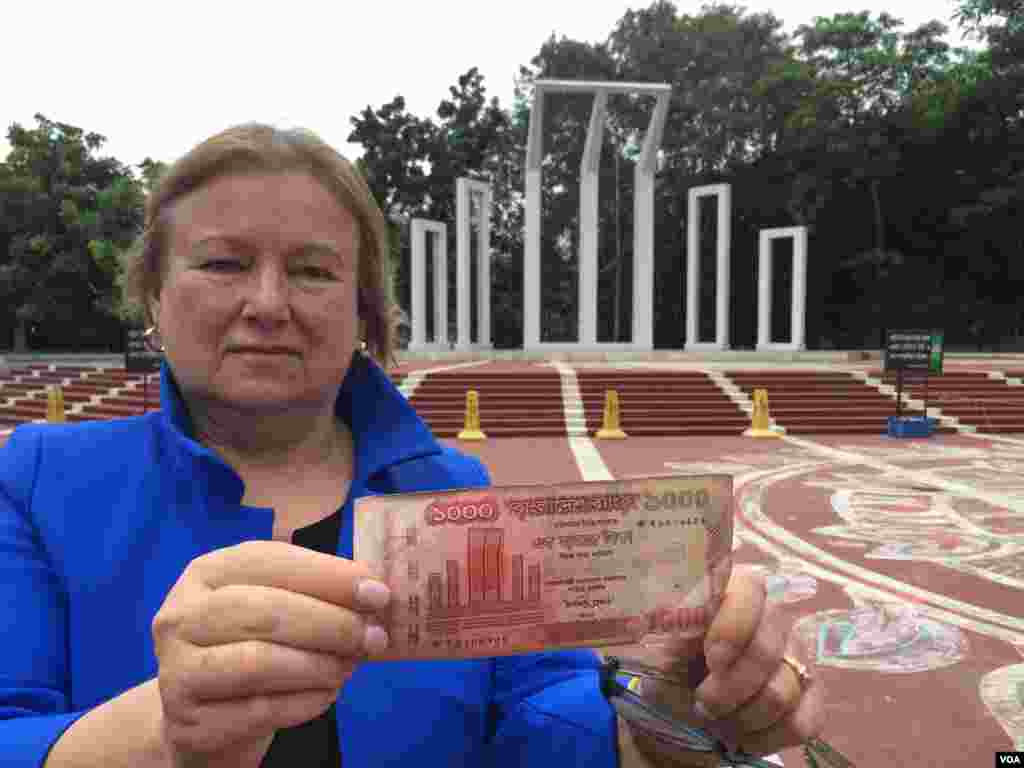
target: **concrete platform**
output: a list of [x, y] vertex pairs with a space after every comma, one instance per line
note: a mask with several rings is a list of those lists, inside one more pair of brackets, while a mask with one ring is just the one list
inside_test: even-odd
[[686, 362], [695, 363], [718, 362], [741, 363], [767, 362], [782, 363], [835, 363], [856, 362], [881, 359], [878, 351], [813, 351], [766, 351], [744, 350], [700, 351], [670, 350], [636, 351], [621, 349], [598, 349], [578, 350], [566, 345], [553, 345], [540, 351], [518, 349], [465, 351], [428, 349], [422, 350], [403, 350], [395, 355], [399, 363], [419, 361], [442, 361], [447, 363], [485, 360], [494, 361], [549, 362], [555, 361], [572, 362]]

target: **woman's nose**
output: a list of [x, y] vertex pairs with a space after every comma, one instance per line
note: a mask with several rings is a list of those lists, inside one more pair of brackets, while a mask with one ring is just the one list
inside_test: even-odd
[[287, 315], [289, 304], [289, 283], [288, 276], [281, 270], [274, 268], [263, 268], [256, 273], [254, 280], [250, 281], [247, 286], [246, 305], [248, 311], [260, 314]]

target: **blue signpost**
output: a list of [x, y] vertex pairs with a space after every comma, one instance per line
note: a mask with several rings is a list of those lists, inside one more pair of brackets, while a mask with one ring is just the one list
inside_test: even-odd
[[[941, 375], [943, 362], [943, 335], [941, 331], [925, 330], [899, 330], [887, 332], [884, 366], [885, 372], [895, 371], [897, 376], [897, 414], [888, 420], [888, 435], [892, 437], [930, 437], [935, 421], [927, 416], [928, 394], [928, 379], [931, 374]], [[902, 393], [904, 377], [908, 371], [912, 376], [923, 377], [925, 412], [923, 416], [902, 416]]]

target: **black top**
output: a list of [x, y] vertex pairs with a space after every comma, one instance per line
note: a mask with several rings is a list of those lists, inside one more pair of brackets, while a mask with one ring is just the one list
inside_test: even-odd
[[[260, 768], [293, 768], [298, 765], [307, 768], [340, 768], [341, 757], [336, 727], [336, 705], [332, 703], [331, 707], [322, 715], [303, 724], [277, 731]], [[318, 522], [295, 531], [292, 538], [293, 544], [326, 554], [336, 554], [341, 522], [340, 510], [333, 515]]]

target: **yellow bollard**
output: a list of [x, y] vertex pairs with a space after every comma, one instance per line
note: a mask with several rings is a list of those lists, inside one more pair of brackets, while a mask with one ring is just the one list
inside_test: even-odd
[[783, 432], [772, 428], [770, 422], [768, 394], [766, 389], [754, 389], [752, 421], [751, 428], [743, 432], [744, 436], [767, 438], [777, 438], [782, 436]]
[[466, 397], [465, 421], [464, 428], [458, 435], [458, 439], [463, 440], [486, 440], [486, 435], [481, 431], [480, 424], [479, 401], [478, 391], [472, 390], [468, 390]]
[[595, 436], [599, 439], [622, 439], [628, 436], [621, 428], [619, 401], [617, 390], [607, 390], [605, 402], [602, 428], [597, 431]]
[[52, 423], [61, 423], [66, 422], [63, 393], [61, 388], [58, 384], [48, 387], [47, 393], [48, 397], [47, 408], [47, 422]]

